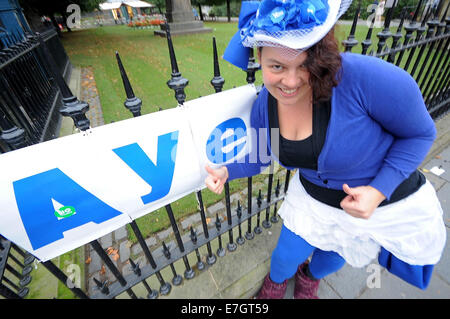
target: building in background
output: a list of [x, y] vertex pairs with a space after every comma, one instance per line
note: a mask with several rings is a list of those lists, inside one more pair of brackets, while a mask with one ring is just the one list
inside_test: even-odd
[[113, 18], [117, 23], [122, 22], [127, 23], [131, 21], [135, 18], [144, 15], [148, 15], [153, 14], [153, 8], [156, 8], [156, 6], [147, 2], [136, 0], [127, 1], [117, 0], [107, 0], [109, 1], [99, 4], [101, 11], [110, 11]]
[[24, 34], [32, 32], [24, 16], [23, 11], [18, 2], [18, 0], [0, 0], [0, 48], [8, 47], [23, 38]]

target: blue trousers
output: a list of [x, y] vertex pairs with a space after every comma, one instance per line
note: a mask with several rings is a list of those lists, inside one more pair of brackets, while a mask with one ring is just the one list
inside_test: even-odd
[[301, 264], [312, 254], [311, 261], [309, 265], [309, 269], [314, 278], [319, 279], [337, 271], [345, 264], [345, 260], [338, 254], [332, 251], [323, 251], [311, 245], [302, 238], [288, 229], [283, 225], [277, 245], [272, 254], [270, 276], [271, 280], [277, 283], [281, 283], [285, 280], [293, 277], [296, 272], [299, 265]]

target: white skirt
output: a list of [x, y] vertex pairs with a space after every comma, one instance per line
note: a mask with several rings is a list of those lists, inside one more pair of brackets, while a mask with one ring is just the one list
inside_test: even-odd
[[369, 219], [362, 219], [353, 217], [344, 211], [320, 202], [310, 196], [305, 190], [299, 179], [298, 170], [291, 181], [285, 198], [278, 212], [286, 227], [293, 232], [300, 236], [313, 246], [326, 251], [335, 251], [341, 256], [353, 267], [364, 267], [377, 257], [381, 246], [401, 260], [412, 265], [420, 265], [437, 264], [442, 254], [446, 240], [446, 232], [443, 220], [443, 212], [433, 187], [428, 180], [419, 190], [406, 198], [392, 204], [377, 208]]

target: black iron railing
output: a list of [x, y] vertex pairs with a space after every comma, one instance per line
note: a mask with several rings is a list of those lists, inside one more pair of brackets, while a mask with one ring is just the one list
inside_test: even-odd
[[70, 71], [70, 62], [55, 30], [51, 29], [40, 35], [28, 35], [22, 38], [15, 38], [9, 47], [0, 50], [0, 129], [2, 133], [0, 140], [0, 153], [2, 153], [28, 145], [37, 143], [57, 137], [58, 133], [60, 116], [55, 106], [60, 102], [60, 95], [47, 61], [43, 50], [49, 48], [50, 58], [57, 66], [56, 72], [68, 78]]
[[[371, 40], [375, 19], [374, 15], [365, 39], [361, 42], [363, 54], [373, 55], [401, 67], [413, 76], [420, 88], [429, 112], [434, 119], [447, 112], [450, 106], [449, 73], [450, 18], [448, 14], [450, 3], [444, 8], [446, 2], [442, 0], [436, 8], [424, 6], [424, 0], [419, 0], [413, 16], [410, 20], [406, 20], [407, 14], [406, 8], [401, 12], [399, 24], [395, 33], [390, 32], [390, 27], [392, 20], [392, 15], [395, 9], [396, 0], [392, 2], [395, 4], [386, 11], [383, 30], [377, 34], [378, 40], [377, 46], [371, 50], [372, 44]], [[357, 17], [361, 9], [359, 0], [357, 10], [350, 34], [343, 43], [346, 51], [351, 51], [360, 42], [354, 37], [357, 24]], [[391, 45], [387, 42], [392, 37]]]
[[[218, 258], [224, 257], [226, 251], [232, 252], [242, 245], [279, 221], [277, 214], [277, 207], [287, 190], [291, 171], [283, 171], [284, 176], [272, 170], [269, 172], [265, 201], [260, 188], [255, 203], [252, 194], [254, 185], [252, 177], [247, 178], [247, 203], [245, 208], [240, 201], [232, 208], [228, 182], [225, 187], [226, 221], [216, 214], [214, 223], [208, 223], [201, 191], [196, 192], [201, 223], [200, 231], [191, 227], [189, 236], [181, 236], [171, 203], [165, 206], [175, 238], [175, 244], [169, 245], [163, 241], [161, 249], [151, 251], [135, 220], [129, 224], [149, 264], [141, 265], [130, 257], [129, 262], [132, 272], [127, 274], [122, 273], [97, 239], [89, 244], [112, 274], [108, 280], [94, 276], [89, 284], [98, 287], [90, 293], [74, 286], [63, 271], [52, 262], [48, 261], [41, 263], [79, 298], [113, 298], [126, 292], [131, 298], [139, 298], [132, 289], [138, 284], [143, 284], [147, 292], [147, 299], [169, 294], [173, 286], [180, 285], [183, 279], [194, 279], [197, 273], [215, 264]], [[392, 34], [390, 27], [394, 8], [387, 8], [383, 30], [377, 34], [378, 43], [373, 44], [371, 38], [374, 27], [373, 20], [364, 41], [359, 42], [354, 36], [357, 25], [357, 17], [361, 9], [361, 1], [355, 1], [353, 5], [358, 6], [349, 36], [343, 43], [346, 51], [350, 51], [360, 42], [363, 53], [373, 55], [402, 67], [415, 77], [422, 91], [430, 114], [434, 119], [447, 112], [450, 106], [449, 55], [450, 19], [447, 15], [450, 7], [443, 8], [445, 1], [441, 1], [437, 8], [423, 12], [424, 2], [420, 0], [411, 19], [406, 21], [406, 11], [402, 12], [396, 32]], [[21, 57], [41, 46], [39, 62], [35, 68], [41, 67], [42, 86], [36, 90], [45, 91], [47, 81], [49, 88], [57, 87], [62, 97], [61, 114], [71, 116], [76, 126], [83, 131], [90, 127], [85, 114], [89, 106], [74, 96], [61, 75], [62, 66], [39, 39], [34, 37], [27, 46], [20, 47]], [[30, 280], [30, 266], [35, 258], [4, 238], [0, 238], [0, 295], [6, 298], [24, 298], [30, 290], [26, 287]], [[0, 114], [1, 137], [9, 149], [14, 149], [39, 142], [39, 138], [33, 138], [34, 131], [26, 118], [14, 117], [9, 113]], [[187, 97], [184, 90], [189, 81], [183, 77], [178, 67], [168, 25], [167, 39], [172, 70], [167, 86], [175, 91], [175, 97], [181, 106]], [[136, 117], [141, 115], [142, 101], [135, 95], [118, 52], [115, 53], [126, 93], [125, 107]], [[210, 82], [216, 93], [222, 90], [224, 80], [221, 76], [215, 43], [213, 38], [214, 76]], [[251, 51], [247, 72], [247, 83], [255, 83], [255, 73], [259, 68]], [[184, 273], [179, 275], [173, 265], [177, 260], [183, 260]], [[161, 270], [169, 267], [173, 276], [170, 282], [163, 278]], [[148, 279], [154, 275], [157, 279], [160, 287], [150, 287]], [[220, 247], [214, 252], [210, 243], [217, 240]], [[206, 246], [207, 258], [202, 258], [199, 249]], [[188, 257], [192, 254], [197, 262], [191, 266]], [[46, 117], [36, 111], [27, 116]], [[14, 112], [18, 112], [22, 104], [16, 103]], [[238, 237], [234, 238], [233, 229], [238, 230]], [[0, 103], [5, 98], [0, 94]], [[0, 76], [4, 70], [0, 66]], [[277, 182], [273, 190], [274, 178]], [[2, 103], [0, 110], [5, 110]]]

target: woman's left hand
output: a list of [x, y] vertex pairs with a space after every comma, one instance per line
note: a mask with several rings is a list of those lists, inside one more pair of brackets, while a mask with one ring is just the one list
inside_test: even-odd
[[341, 201], [340, 205], [347, 213], [356, 218], [369, 219], [372, 215], [374, 211], [379, 205], [386, 197], [378, 190], [371, 186], [361, 186], [352, 188], [345, 184], [344, 183], [343, 189], [347, 196]]

